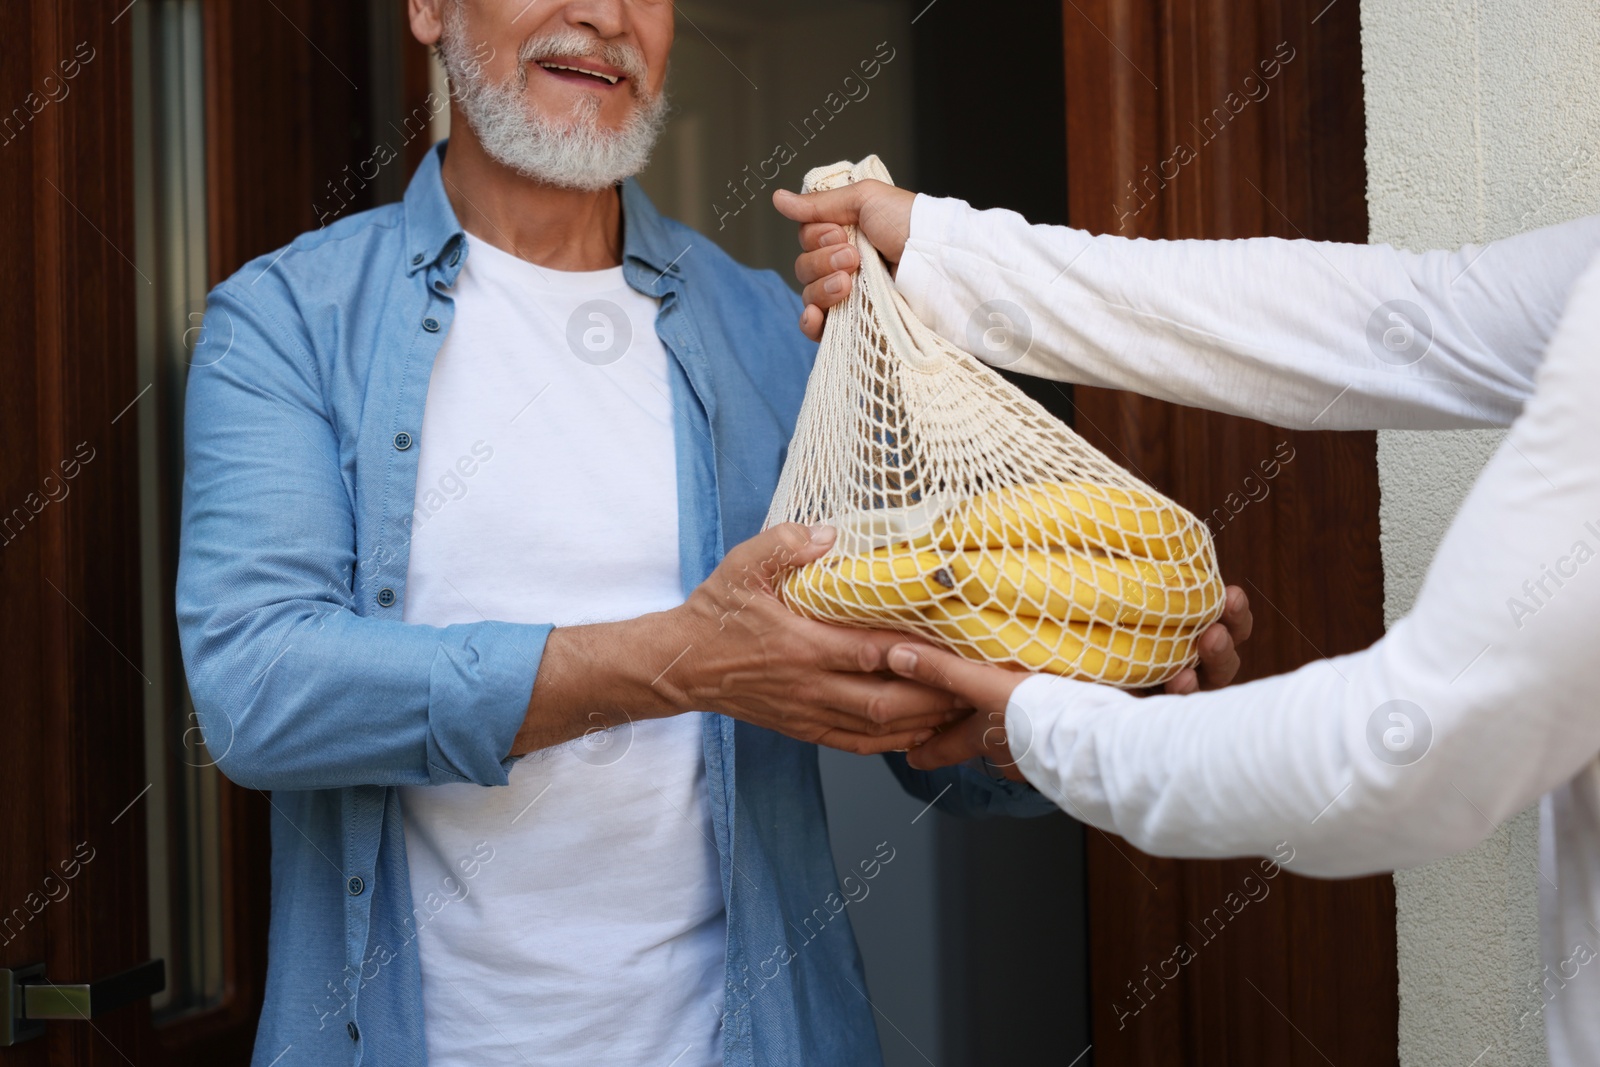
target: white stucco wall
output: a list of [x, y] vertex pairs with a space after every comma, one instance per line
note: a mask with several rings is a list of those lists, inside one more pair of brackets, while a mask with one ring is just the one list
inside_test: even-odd
[[[1371, 238], [1418, 250], [1484, 241], [1600, 210], [1600, 6], [1592, 0], [1364, 0], [1362, 7]], [[1501, 1067], [1547, 1063], [1544, 1034], [1537, 1022], [1517, 1025], [1524, 1012], [1538, 1005], [1537, 810], [1512, 820], [1472, 853], [1396, 876], [1401, 1005], [1400, 1050], [1403, 1067]], [[1444, 528], [1500, 437], [1494, 430], [1456, 434], [1380, 433], [1378, 454], [1387, 619], [1392, 622], [1409, 608]]]

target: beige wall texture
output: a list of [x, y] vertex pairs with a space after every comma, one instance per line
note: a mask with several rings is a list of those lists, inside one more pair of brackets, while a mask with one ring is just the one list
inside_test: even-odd
[[[1592, 0], [1365, 0], [1362, 6], [1371, 240], [1418, 250], [1487, 241], [1600, 210], [1600, 7]], [[1396, 875], [1401, 1007], [1400, 1058], [1404, 1067], [1530, 1067], [1548, 1062], [1539, 1008], [1537, 809], [1515, 817], [1469, 854]], [[1382, 538], [1388, 622], [1407, 612], [1449, 520], [1501, 436], [1498, 431], [1425, 434], [1399, 431], [1379, 433]]]

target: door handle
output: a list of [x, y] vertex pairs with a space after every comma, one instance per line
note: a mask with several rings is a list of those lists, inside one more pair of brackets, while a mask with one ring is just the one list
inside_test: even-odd
[[40, 1035], [45, 1020], [86, 1021], [135, 1001], [161, 992], [165, 987], [165, 962], [155, 958], [101, 980], [87, 983], [52, 983], [45, 976], [43, 963], [16, 968], [0, 968], [0, 1041], [0, 1047], [13, 1045]]

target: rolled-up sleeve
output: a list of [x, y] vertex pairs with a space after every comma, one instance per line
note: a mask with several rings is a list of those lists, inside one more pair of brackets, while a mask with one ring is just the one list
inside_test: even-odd
[[910, 767], [903, 752], [884, 753], [884, 758], [904, 789], [910, 794], [949, 815], [970, 818], [1005, 816], [1026, 818], [1055, 813], [1057, 805], [1026, 781], [1015, 782], [966, 766], [948, 767], [925, 771]]
[[337, 428], [306, 333], [289, 305], [224, 284], [212, 293], [188, 379], [184, 442], [185, 467], [176, 606], [183, 657], [195, 710], [210, 755], [229, 778], [251, 789], [305, 789], [456, 782], [504, 785], [550, 626], [488, 622], [434, 627], [364, 616], [355, 611], [356, 513]]

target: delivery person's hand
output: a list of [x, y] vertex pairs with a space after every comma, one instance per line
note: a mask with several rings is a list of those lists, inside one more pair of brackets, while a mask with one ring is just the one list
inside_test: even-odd
[[[903, 677], [951, 694], [974, 709], [972, 715], [941, 730], [936, 736], [912, 750], [907, 759], [912, 767], [925, 770], [961, 763], [979, 757], [1014, 781], [1022, 778], [1015, 765], [1022, 752], [1012, 745], [1005, 726], [1007, 708], [1014, 688], [1031, 675], [1025, 672], [972, 661], [947, 651], [922, 644], [900, 644], [888, 651], [888, 667]], [[1198, 669], [1187, 669], [1165, 685], [1166, 692], [1180, 695], [1201, 689], [1219, 688], [1231, 683], [1241, 664], [1235, 648], [1249, 637], [1254, 622], [1243, 590], [1229, 587], [1223, 617], [1202, 633], [1199, 643], [1201, 662]]]
[[800, 323], [802, 331], [814, 341], [821, 337], [825, 311], [847, 298], [855, 274], [861, 261], [853, 245], [846, 242], [843, 225], [857, 225], [890, 264], [898, 264], [908, 236], [915, 193], [871, 179], [833, 190], [803, 195], [781, 190], [774, 192], [774, 206], [787, 218], [799, 222], [802, 251], [795, 264], [796, 277], [804, 287], [803, 296], [806, 305]]

